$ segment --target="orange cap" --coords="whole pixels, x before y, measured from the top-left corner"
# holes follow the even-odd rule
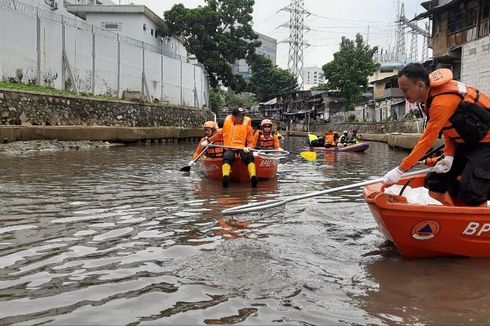
[[[203,126],[203,128],[209,128],[215,130],[217,129],[216,126],[215,122],[213,121],[206,121]]]
[[[261,127],[265,125],[269,125],[272,126],[272,121],[269,119],[263,119],[261,122]]]

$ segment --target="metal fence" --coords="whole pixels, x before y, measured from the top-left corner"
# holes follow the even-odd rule
[[[162,100],[171,104],[198,107],[209,106],[209,99],[207,75],[202,65],[189,63],[186,58],[165,49],[90,25],[81,20],[64,16],[13,0],[0,0],[0,77],[4,80],[14,80],[57,88],[71,90],[77,93],[87,93],[120,97],[124,90],[136,91],[146,98]]]

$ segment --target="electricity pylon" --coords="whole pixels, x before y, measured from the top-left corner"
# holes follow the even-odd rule
[[[290,4],[281,10],[290,12],[290,18],[289,23],[284,23],[279,27],[285,27],[290,29],[289,38],[281,43],[289,43],[288,69],[293,75],[297,77],[299,88],[302,89],[303,85],[304,48],[310,45],[304,39],[304,33],[311,29],[305,24],[305,18],[311,14],[305,9],[304,0],[291,0]]]

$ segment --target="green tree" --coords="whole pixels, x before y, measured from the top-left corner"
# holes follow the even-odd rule
[[[209,97],[211,109],[216,113],[224,106],[224,102],[219,89],[211,87],[209,91]]]
[[[187,9],[181,4],[174,5],[171,10],[164,12],[169,35],[177,35],[183,38],[187,51],[195,55],[199,61],[204,65],[209,74],[211,87],[216,87],[220,81],[226,86],[239,91],[244,89],[246,84],[241,76],[233,74],[231,67],[237,59],[245,59],[252,55],[260,44],[251,26],[254,0],[205,0],[206,4],[193,9]]]
[[[225,107],[242,107],[246,108],[251,106],[257,101],[254,95],[250,93],[243,93],[237,94],[230,90],[224,90],[217,88],[210,88],[210,97],[211,107],[214,112],[218,112],[221,108]]]
[[[250,57],[248,62],[250,66],[251,76],[248,87],[248,91],[255,93],[257,97],[260,101],[265,101],[273,98],[276,94],[280,93],[293,91],[298,86],[296,77],[286,70],[280,68],[276,65],[274,65],[270,59],[265,57],[266,56],[256,54],[256,55]]]
[[[373,61],[373,56],[377,51],[377,47],[371,48],[364,41],[361,35],[357,33],[355,41],[342,37],[339,51],[334,54],[334,60],[326,64],[322,67],[325,77],[328,81],[328,87],[332,89],[339,89],[342,95],[346,100],[346,107],[351,108],[359,102],[363,89],[367,89],[368,77],[376,71],[378,65]]]

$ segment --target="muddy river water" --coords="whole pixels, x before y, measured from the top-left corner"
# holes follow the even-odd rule
[[[284,145],[292,154],[280,165],[277,180],[261,182],[255,191],[247,184],[233,184],[224,190],[219,182],[204,179],[200,165],[194,166],[188,175],[178,171],[187,164],[195,145],[190,143],[143,146],[125,146],[87,151],[40,153],[0,156],[0,324],[54,324],[69,325],[92,324],[142,325],[153,324],[283,324],[292,325],[355,324],[488,324],[490,320],[490,260],[457,258],[404,260],[383,239],[361,195],[360,188],[290,203],[283,207],[237,216],[247,227],[223,227],[221,210],[255,200],[280,198],[358,182],[381,175],[399,163],[405,153],[388,149],[386,144],[372,143],[366,153],[319,154],[316,161],[307,161],[298,156],[303,139],[287,139]]]

